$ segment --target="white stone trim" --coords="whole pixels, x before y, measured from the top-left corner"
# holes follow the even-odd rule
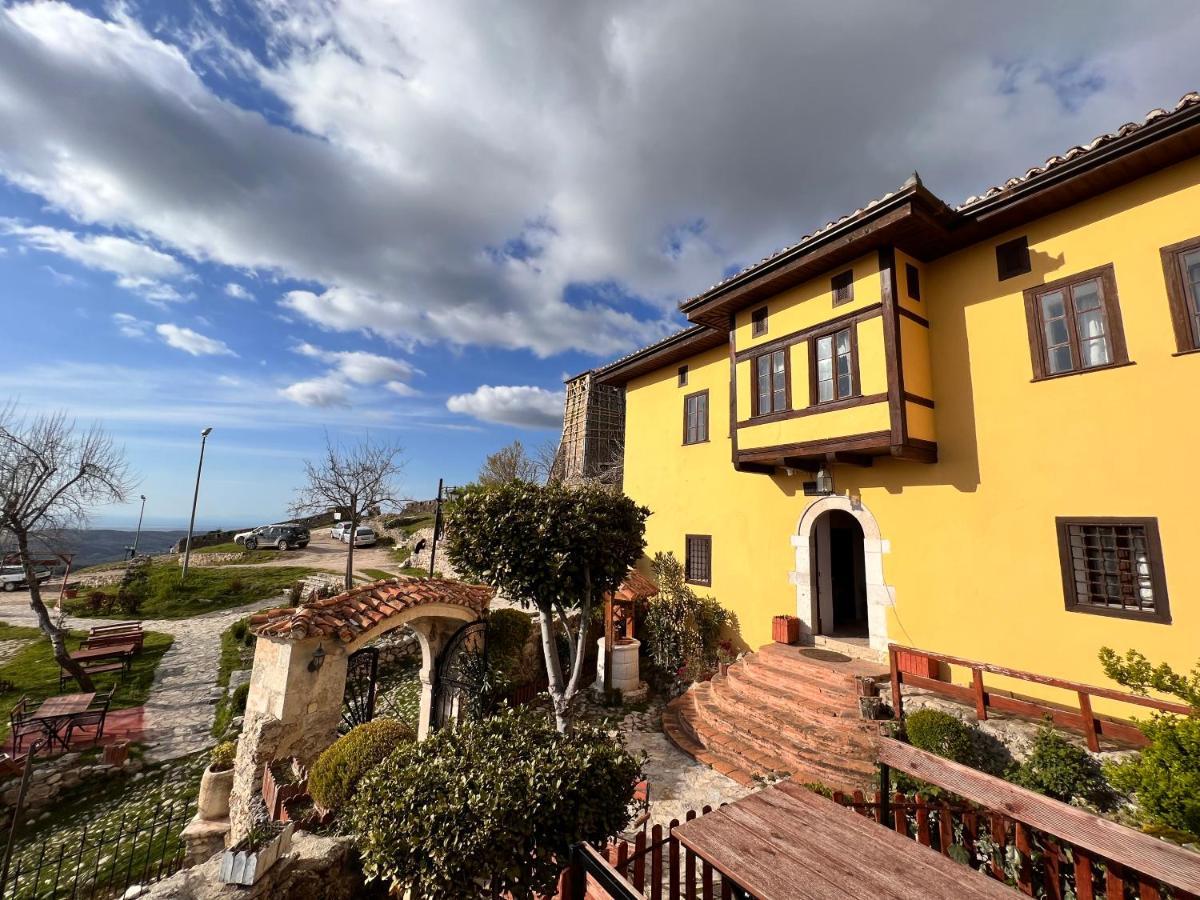
[[[847,512],[859,522],[864,536],[864,570],[867,594],[868,631],[871,649],[885,651],[888,645],[886,609],[895,606],[895,589],[885,583],[882,556],[890,552],[890,542],[881,538],[877,521],[861,500],[839,495],[816,499],[806,508],[799,521],[795,534],[791,536],[791,544],[795,547],[796,567],[789,575],[789,582],[796,587],[796,614],[801,620],[803,633],[811,640],[814,626],[812,579],[810,552],[812,529],[823,514],[835,510]]]

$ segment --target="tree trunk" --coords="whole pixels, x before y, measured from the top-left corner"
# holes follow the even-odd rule
[[[356,534],[358,525],[358,516],[356,506],[356,498],[352,498],[351,517],[351,527],[348,536],[348,545],[344,583],[344,588],[347,592],[353,588],[353,564]]]
[[[74,677],[82,691],[89,692],[94,691],[94,685],[90,677],[77,662],[71,659],[65,645],[66,631],[58,627],[54,624],[42,599],[28,543],[28,533],[23,529],[13,528],[10,523],[10,527],[16,536],[19,554],[30,594],[30,605],[38,620],[40,628],[50,641],[55,660]]]
[[[557,730],[561,733],[566,733],[570,726],[569,702],[565,694],[562,671],[554,635],[554,618],[552,606],[548,604],[544,607],[539,606],[539,621],[541,633],[543,653],[548,679],[548,690],[551,696]]]

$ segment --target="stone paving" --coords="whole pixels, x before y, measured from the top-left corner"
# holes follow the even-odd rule
[[[8,640],[0,641],[0,660],[10,660],[28,641],[25,639],[14,639]]]
[[[170,633],[175,641],[159,663],[145,711],[146,763],[157,763],[175,759],[216,743],[210,734],[215,712],[214,706],[222,693],[216,682],[222,632],[238,619],[272,602],[267,599],[244,606],[201,615],[186,619],[142,621],[144,630]],[[37,628],[36,617],[26,602],[0,602],[0,621]],[[78,619],[67,617],[67,627],[82,628],[112,623],[119,620],[94,618]]]

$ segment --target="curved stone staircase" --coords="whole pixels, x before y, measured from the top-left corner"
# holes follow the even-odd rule
[[[663,714],[664,732],[680,749],[742,784],[751,784],[756,776],[790,775],[802,782],[818,782],[835,789],[867,788],[874,780],[878,723],[860,719],[855,676],[886,677],[886,672],[879,665],[811,648],[770,644],[736,662],[726,674],[695,685],[668,705]]]

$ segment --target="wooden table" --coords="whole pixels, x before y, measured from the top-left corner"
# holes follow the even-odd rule
[[[853,897],[916,900],[938,900],[942,898],[1013,900],[1017,896],[1012,889],[788,780],[675,828],[674,834],[682,844],[759,900],[837,900]]]
[[[124,658],[127,662],[137,647],[135,643],[123,643],[105,646],[82,649],[69,653],[70,658],[79,663],[112,658]]]
[[[73,715],[87,710],[95,696],[93,692],[89,693],[64,694],[46,698],[29,719],[42,721],[47,732],[47,737],[52,747],[55,738],[65,749],[69,749],[63,739],[58,736],[58,728]]]

